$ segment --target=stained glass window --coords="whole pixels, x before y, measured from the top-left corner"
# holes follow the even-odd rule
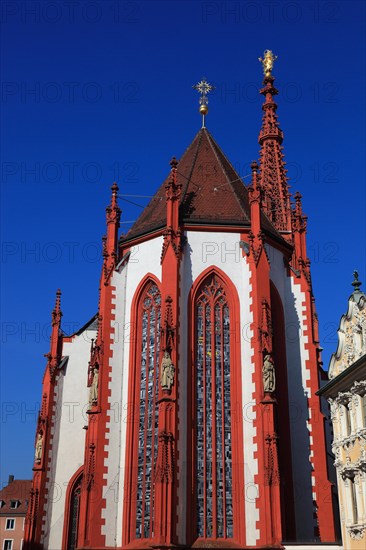
[[[138,454],[136,500],[136,538],[148,538],[153,537],[153,473],[157,455],[158,439],[158,409],[157,402],[159,385],[159,366],[161,298],[158,288],[154,283],[149,283],[141,299],[139,311],[139,328],[141,340],[141,346],[138,357],[141,369],[139,384],[140,390],[139,396],[138,425]]]
[[[74,550],[77,546],[78,527],[79,519],[79,510],[81,489],[82,477],[79,477],[77,481],[76,481],[72,490],[70,501],[70,510],[68,535],[67,550]]]
[[[196,476],[197,498],[197,536],[204,538],[233,538],[232,461],[231,422],[230,379],[230,313],[224,286],[217,276],[213,275],[200,286],[195,306],[196,338],[195,358],[196,376]]]

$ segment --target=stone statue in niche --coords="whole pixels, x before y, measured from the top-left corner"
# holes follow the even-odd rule
[[[270,393],[275,391],[275,377],[274,364],[271,355],[265,354],[264,361],[262,369],[263,376],[263,380],[264,392],[270,392]]]
[[[92,373],[93,377],[89,392],[89,405],[92,406],[97,403],[98,399],[98,386],[99,370],[97,365],[92,369]]]
[[[37,436],[36,444],[35,449],[35,462],[39,464],[41,462],[43,449],[43,435],[40,431]]]
[[[162,358],[161,367],[161,385],[162,389],[170,391],[174,383],[174,375],[175,369],[168,351],[165,351]]]

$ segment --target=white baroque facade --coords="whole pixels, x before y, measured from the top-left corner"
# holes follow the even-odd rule
[[[342,316],[338,333],[338,349],[332,356],[329,371],[329,377],[330,381],[319,393],[328,399],[331,409],[331,416],[334,434],[332,449],[335,456],[339,497],[343,544],[346,549],[364,549],[366,545],[366,306],[366,296],[359,288],[361,284],[358,280],[358,275],[355,271],[354,291],[348,300],[348,312]]]

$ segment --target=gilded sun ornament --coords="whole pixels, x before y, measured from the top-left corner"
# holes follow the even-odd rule
[[[208,96],[207,98],[208,93],[209,93],[215,89],[215,87],[206,81],[205,77],[203,77],[202,80],[192,87],[195,89],[200,93],[200,97],[199,102],[200,106],[199,111],[203,116],[207,115],[208,111]]]

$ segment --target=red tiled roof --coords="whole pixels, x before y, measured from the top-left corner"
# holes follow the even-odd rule
[[[177,181],[182,184],[182,192],[180,202],[180,221],[187,223],[198,223],[216,225],[242,225],[247,227],[250,223],[250,210],[247,190],[239,176],[206,128],[202,128],[198,133],[179,161],[177,168]],[[169,179],[169,174],[168,176],[127,234],[122,240],[127,240],[150,232],[166,225],[166,218],[165,186]],[[263,227],[277,234],[268,220],[263,216]]]
[[[31,480],[14,480],[5,487],[0,491],[0,501],[3,501],[5,503],[0,509],[0,516],[25,515],[27,508],[32,482]],[[20,503],[18,508],[11,508],[11,501],[19,501]]]

